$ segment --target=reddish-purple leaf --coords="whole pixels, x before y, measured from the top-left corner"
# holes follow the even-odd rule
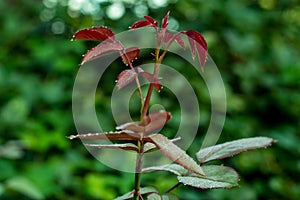
[[[117,130],[124,130],[132,131],[138,133],[148,133],[163,127],[170,119],[171,117],[171,113],[163,111],[159,112],[152,113],[147,116],[146,117],[146,126],[142,126],[140,122],[129,122],[116,127]]]
[[[158,26],[157,20],[156,22],[152,17],[148,16],[144,16],[144,17],[147,21],[151,23],[151,25],[157,28]]]
[[[145,131],[146,133],[151,132],[158,129],[162,128],[170,119],[171,118],[171,114],[170,112],[160,111],[161,112],[150,113],[147,117],[146,119],[147,123],[146,128],[145,126]]]
[[[140,122],[129,122],[124,124],[123,124],[116,127],[117,130],[128,130],[140,133],[143,132],[145,132],[145,127],[140,125]]]
[[[181,32],[176,34],[173,34],[169,32],[166,32],[164,36],[164,43],[168,43],[171,39],[172,40],[171,42],[175,41],[176,42],[184,49],[185,49],[185,45],[183,39],[182,41],[181,35],[182,33]]]
[[[152,23],[147,20],[142,20],[135,22],[131,27],[130,25],[130,29],[134,29],[143,27],[152,25]]]
[[[139,140],[140,136],[133,132],[132,131],[124,130],[125,131],[114,132],[96,133],[80,134],[76,135],[72,135],[67,138],[72,139],[79,139],[96,140]]]
[[[135,145],[131,143],[127,143],[123,144],[102,144],[104,145],[100,144],[85,144],[86,146],[98,148],[103,148],[116,149],[131,150],[138,152],[138,147]]]
[[[192,58],[195,59],[196,53],[196,47],[195,40],[189,37],[188,38],[188,39],[190,46],[192,54]]]
[[[73,36],[72,40],[90,40],[103,41],[109,38],[113,41],[115,39],[115,35],[112,30],[104,26],[99,26],[101,27],[94,27],[77,31]]]
[[[207,55],[207,44],[203,36],[199,33],[193,30],[187,30],[189,31],[181,32],[188,36],[188,40],[190,44],[192,53],[193,60],[195,58],[196,52],[197,51],[201,66],[202,70],[203,70],[206,61]]]
[[[170,41],[172,39],[173,35],[172,33],[168,32],[166,32],[164,38],[164,43],[166,43]]]
[[[160,79],[156,77],[154,77],[154,75],[148,72],[140,71],[138,73],[148,80],[149,82],[153,84],[154,88],[158,91],[160,91],[162,87]]]
[[[152,24],[156,23],[155,22],[155,21],[152,17],[148,16],[144,16],[144,18]]]
[[[207,56],[208,52],[207,54],[207,49],[205,49],[200,45],[198,44],[200,43],[196,43],[196,47],[197,51],[201,66],[202,70],[204,69],[204,66],[206,62]]]
[[[162,22],[162,29],[166,29],[166,28],[168,25],[169,12],[170,13],[169,11],[163,19]]]
[[[81,63],[81,64],[85,64],[84,63],[92,60],[102,56],[110,53],[117,52],[121,51],[123,48],[122,44],[118,42],[109,43],[105,42],[103,42],[90,50],[85,54]]]
[[[120,53],[122,58],[122,60],[126,65],[133,62],[136,58],[137,59],[138,56],[140,52],[140,49],[136,47],[130,47],[132,48],[127,48],[125,51],[125,53]]]
[[[207,44],[203,36],[199,33],[193,30],[189,30],[185,32],[185,34],[193,39],[198,43],[206,50],[207,50]]]
[[[130,69],[126,70],[125,70],[120,73],[117,78],[117,85],[118,89],[120,89],[132,82],[135,78],[137,74],[136,72]]]
[[[185,49],[185,45],[184,42],[180,36],[182,34],[178,33],[180,34],[177,34],[173,37],[175,37],[175,41],[184,49]]]
[[[120,140],[137,141],[141,139],[141,136],[135,132],[127,130],[123,130],[121,131],[112,132],[98,133],[93,133],[83,134],[71,135],[66,138],[69,138],[70,140],[74,139],[91,140]],[[151,138],[149,137],[145,137],[142,139],[146,142],[150,142],[153,143]]]

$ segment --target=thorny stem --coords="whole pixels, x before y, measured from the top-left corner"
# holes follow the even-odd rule
[[[150,101],[152,95],[153,87],[154,89],[154,85],[155,84],[151,83],[148,90],[147,94],[142,111],[141,116],[141,120],[144,125],[145,123],[145,119],[148,109]],[[154,78],[156,78],[158,74],[160,65],[159,60],[159,56],[160,48],[157,48],[155,52],[155,65],[154,74]]]
[[[144,146],[143,141],[143,137],[141,137],[141,139],[138,143],[138,148],[139,150],[137,156],[136,164],[134,192],[134,200],[139,200],[140,194],[140,184],[141,180],[142,162],[143,152]],[[141,119],[142,125],[146,125],[145,121],[149,105],[153,90],[154,86],[155,85],[151,82],[146,96],[145,101],[143,101],[142,96],[142,94],[139,81],[137,77],[136,76],[136,80],[140,95],[142,105],[141,114]],[[158,37],[158,30],[156,30],[156,35],[158,40],[157,43],[157,47],[155,51],[155,63],[154,74],[154,78],[157,78],[159,72],[160,66],[160,65],[170,46],[175,37],[169,43],[164,51],[160,57],[159,53],[160,55],[160,48],[161,38]],[[180,185],[180,184],[174,186],[167,191],[168,192],[174,189]],[[133,70],[133,68],[130,62],[130,66]]]
[[[144,147],[143,141],[138,141],[138,148],[139,150],[137,154],[136,167],[135,175],[134,196],[133,200],[139,200],[140,194],[140,187],[141,179],[142,163],[142,159],[143,155]]]

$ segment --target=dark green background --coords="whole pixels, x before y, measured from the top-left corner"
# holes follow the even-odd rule
[[[0,169],[0,199],[110,199],[131,190],[133,185],[133,175],[116,171],[105,166],[90,155],[80,141],[69,142],[66,136],[76,132],[72,116],[71,97],[73,84],[82,55],[89,48],[96,44],[92,42],[69,42],[72,35],[76,30],[94,25],[107,25],[116,33],[126,30],[135,21],[147,14],[159,20],[170,10],[174,28],[181,30],[193,29],[203,33],[208,42],[209,53],[219,68],[226,87],[228,109],[226,122],[219,142],[254,136],[269,136],[279,141],[271,147],[242,154],[224,161],[226,165],[234,167],[241,174],[241,187],[230,190],[220,190],[202,191],[182,186],[174,192],[182,199],[244,199],[248,200],[257,199],[279,200],[284,199],[298,199],[300,195],[300,147],[300,122],[300,4],[295,0],[261,0],[257,1],[235,0],[198,0],[166,0],[164,4],[158,5],[150,1],[123,0],[119,5],[126,10],[120,19],[111,19],[108,10],[112,9],[111,3],[105,1],[85,0],[82,5],[70,0],[9,0],[0,2]],[[117,75],[125,67],[121,68],[115,67],[105,77],[96,101],[97,109],[102,111],[101,125],[110,130],[115,126],[110,112],[109,101],[111,86]],[[209,97],[200,93],[206,85],[197,82],[199,78],[188,77],[192,70],[174,59],[173,64],[186,75],[200,95],[200,103],[204,108],[204,114],[209,115]],[[154,184],[164,191],[175,184],[176,177],[168,173],[161,172],[143,178],[143,185]],[[162,92],[163,102],[176,111],[178,107],[172,97],[164,96],[168,92]],[[210,118],[204,117],[198,134],[206,130]]]

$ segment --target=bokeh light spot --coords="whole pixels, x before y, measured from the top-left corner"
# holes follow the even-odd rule
[[[106,12],[107,16],[111,19],[116,20],[120,18],[124,15],[125,11],[125,8],[123,4],[118,2],[117,2],[115,3],[114,3],[107,8]]]

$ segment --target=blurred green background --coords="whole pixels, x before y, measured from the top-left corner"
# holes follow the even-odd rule
[[[105,199],[111,199],[131,190],[133,185],[133,175],[116,171],[105,166],[90,155],[80,141],[71,142],[65,137],[76,132],[72,116],[72,87],[78,69],[82,54],[96,43],[90,42],[69,42],[72,35],[76,30],[94,25],[105,25],[110,27],[117,33],[128,29],[131,24],[145,15],[149,15],[159,20],[170,10],[171,14],[170,23],[174,29],[181,30],[194,29],[204,34],[209,46],[209,53],[219,68],[226,87],[228,109],[226,122],[219,142],[254,136],[269,136],[279,141],[270,148],[245,153],[224,161],[224,163],[237,169],[241,176],[241,186],[235,189],[202,191],[182,186],[175,191],[182,199],[192,200],[203,199],[267,199],[271,200],[291,199],[295,200],[300,198],[300,78],[300,3],[296,0],[225,0],[150,0],[146,1],[132,0],[122,0],[110,2],[103,0],[9,0],[0,2],[0,135],[0,199]],[[101,118],[105,128],[111,129],[115,126],[110,112],[109,99],[111,88],[109,84],[102,84],[96,104],[106,118]],[[143,177],[143,183],[157,185],[163,192],[175,184],[176,176],[163,172],[158,172],[153,179],[153,175]],[[209,115],[209,97],[199,93],[205,115]],[[198,92],[206,86],[199,79],[187,76]],[[107,76],[107,80],[113,81],[121,69],[115,67]],[[172,98],[163,97],[164,102],[175,110],[178,106]],[[174,64],[188,75],[192,68],[186,68],[179,60]],[[210,118],[204,116],[199,132],[206,130]]]

